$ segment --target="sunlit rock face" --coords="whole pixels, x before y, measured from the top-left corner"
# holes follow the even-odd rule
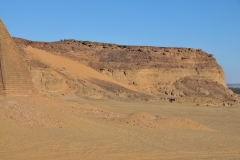
[[[23,56],[24,54],[24,47],[29,46],[43,50],[51,53],[69,58],[82,64],[84,64],[109,77],[119,82],[135,87],[138,93],[151,96],[147,98],[155,101],[162,100],[166,100],[175,99],[170,101],[182,103],[186,102],[193,103],[209,103],[218,105],[223,104],[233,105],[236,101],[234,97],[238,97],[227,89],[225,77],[223,70],[219,65],[213,55],[205,52],[200,49],[184,48],[149,47],[145,46],[127,46],[111,44],[72,40],[60,40],[62,41],[48,43],[44,42],[36,42],[15,38],[14,40],[22,51]]]

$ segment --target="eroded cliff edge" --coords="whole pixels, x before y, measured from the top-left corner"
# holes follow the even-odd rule
[[[79,96],[97,97],[103,99],[137,100],[152,101],[164,100],[176,103],[192,103],[202,105],[221,105],[230,106],[239,105],[238,100],[238,96],[229,90],[226,86],[225,78],[223,70],[219,65],[213,55],[207,53],[199,49],[185,48],[147,47],[149,46],[129,46],[73,40],[63,40],[56,42],[36,42],[15,38],[14,39],[26,60],[27,64],[31,67],[33,72],[41,68],[33,59],[29,59],[24,49],[28,46],[50,52],[57,55],[67,57],[82,64],[84,64],[109,77],[119,82],[135,87],[137,91],[133,92],[113,84],[107,84],[107,82],[89,81],[87,85],[85,80],[67,78],[67,75],[63,76],[62,81],[65,81],[69,87],[75,89]],[[52,76],[55,82],[60,80],[62,75]],[[50,73],[45,68],[45,74]],[[35,74],[40,72],[36,72],[32,74],[37,79]],[[53,77],[58,77],[57,80]],[[45,81],[51,81],[51,79]]]

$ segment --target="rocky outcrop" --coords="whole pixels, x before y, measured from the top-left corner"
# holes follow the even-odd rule
[[[149,47],[147,46],[129,46],[110,44],[89,42],[87,41],[63,40],[56,42],[47,43],[45,42],[36,42],[15,38],[15,41],[22,50],[22,54],[24,55],[23,47],[29,46],[70,58],[75,61],[89,66],[101,73],[119,82],[134,86],[136,87],[139,93],[153,97],[157,100],[164,99],[169,101],[182,103],[186,102],[200,104],[200,103],[222,105],[235,105],[237,96],[227,89],[223,69],[218,64],[213,55],[205,52],[200,49],[184,48]],[[78,93],[81,94],[80,90]]]

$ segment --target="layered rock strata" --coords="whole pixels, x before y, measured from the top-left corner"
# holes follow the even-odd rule
[[[70,40],[60,40],[62,41],[48,43],[44,42],[36,42],[15,38],[15,41],[22,50],[24,55],[24,47],[29,46],[50,52],[59,55],[67,57],[73,60],[91,67],[103,74],[110,77],[115,80],[136,87],[139,93],[150,95],[154,100],[165,99],[171,102],[178,102],[205,103],[228,105],[233,105],[237,102],[236,97],[226,86],[225,76],[223,70],[219,65],[213,55],[205,52],[200,49],[184,48],[149,47],[147,46],[128,46],[84,41]]]

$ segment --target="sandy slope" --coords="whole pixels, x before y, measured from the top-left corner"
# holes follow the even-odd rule
[[[215,159],[236,159],[240,158],[240,119],[240,108],[228,108],[198,107],[179,105],[172,105],[149,103],[129,103],[110,101],[88,101],[72,96],[62,97],[66,100],[79,102],[78,103],[63,101],[59,99],[35,96],[29,97],[7,97],[0,98],[0,155],[1,159]]]
[[[85,65],[69,59],[59,56],[51,54],[51,53],[28,46],[25,50],[26,52],[31,53],[33,54],[34,58],[39,60],[44,63],[52,67],[52,68],[56,68],[58,70],[64,70],[71,73],[72,74],[78,76],[82,78],[89,79],[96,79],[106,81],[119,85],[123,87],[131,90],[135,90],[136,89],[132,86],[121,83],[114,80],[106,76],[105,76],[91,68]]]

